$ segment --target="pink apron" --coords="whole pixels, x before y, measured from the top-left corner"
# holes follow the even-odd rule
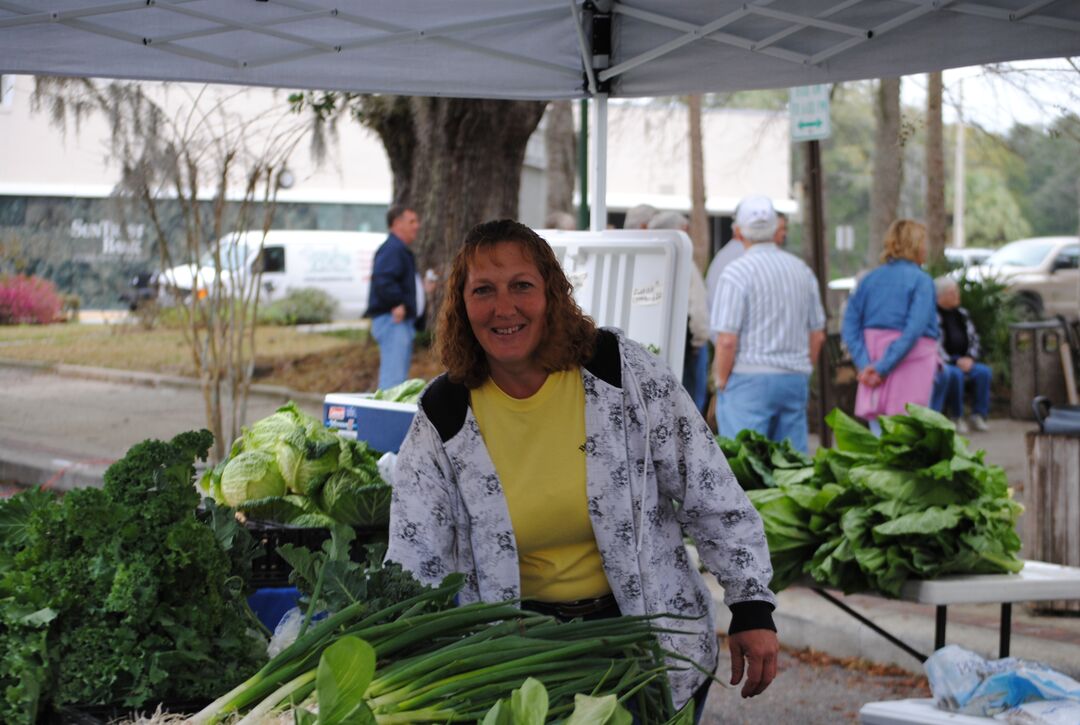
[[[856,393],[855,413],[858,417],[869,420],[885,415],[905,414],[906,403],[914,403],[923,406],[929,406],[938,359],[937,340],[922,336],[915,343],[904,358],[893,369],[878,387],[872,388],[860,383]],[[869,328],[864,331],[864,341],[872,364],[881,359],[889,345],[901,335],[900,330]]]

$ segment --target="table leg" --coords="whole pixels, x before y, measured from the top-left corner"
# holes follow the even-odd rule
[[[878,625],[821,588],[813,587],[813,591],[870,629],[883,637],[896,646],[908,653],[921,663],[926,661],[927,656],[919,652]]]
[[[934,648],[935,651],[945,646],[946,627],[947,619],[947,605],[937,605],[936,610],[935,643]]]
[[[1002,603],[1001,608],[999,651],[999,658],[1009,657],[1011,633],[1011,625],[1012,603]]]

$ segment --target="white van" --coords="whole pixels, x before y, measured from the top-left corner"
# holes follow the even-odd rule
[[[262,256],[258,255],[261,231],[227,235],[221,241],[220,251],[225,287],[242,286],[240,276],[262,268],[260,304],[272,302],[297,289],[314,288],[324,291],[338,303],[337,315],[342,318],[360,318],[366,310],[374,256],[376,251],[386,238],[386,233],[312,230],[270,230],[263,241]],[[216,275],[213,254],[207,251],[196,272],[195,265],[181,265],[163,272],[156,280],[166,296],[184,298],[194,289],[205,290]]]

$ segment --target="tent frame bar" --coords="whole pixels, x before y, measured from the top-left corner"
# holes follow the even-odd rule
[[[1036,14],[1039,10],[1059,0],[1033,0],[1017,11],[988,6],[973,0],[899,0],[914,7],[871,28],[861,28],[827,20],[831,16],[859,4],[864,0],[844,0],[812,17],[805,16],[768,7],[775,0],[755,0],[706,24],[698,24],[631,7],[621,2],[612,2],[612,12],[682,33],[682,35],[599,72],[598,79],[605,82],[697,41],[704,39],[729,45],[752,52],[766,54],[795,64],[816,66],[852,48],[905,25],[927,13],[948,12],[981,16],[1007,22],[1020,22],[1080,33],[1080,22],[1061,18],[1051,18]],[[805,55],[776,47],[777,42],[810,27],[849,36],[843,40],[812,55]],[[791,26],[760,40],[720,31],[726,27],[752,14],[789,22]]]

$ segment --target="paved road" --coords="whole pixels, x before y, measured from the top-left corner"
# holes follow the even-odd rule
[[[203,401],[199,389],[167,386],[153,387],[70,377],[0,366],[0,461],[18,464],[6,473],[0,473],[0,480],[21,478],[19,472],[37,467],[63,473],[85,472],[90,478],[125,453],[130,446],[146,438],[168,439],[183,431],[206,427]],[[260,396],[250,399],[248,421],[257,420],[270,414],[285,401],[286,396]],[[319,406],[306,401],[300,406],[313,415],[322,415]],[[85,485],[86,478],[66,476],[69,483]]]

